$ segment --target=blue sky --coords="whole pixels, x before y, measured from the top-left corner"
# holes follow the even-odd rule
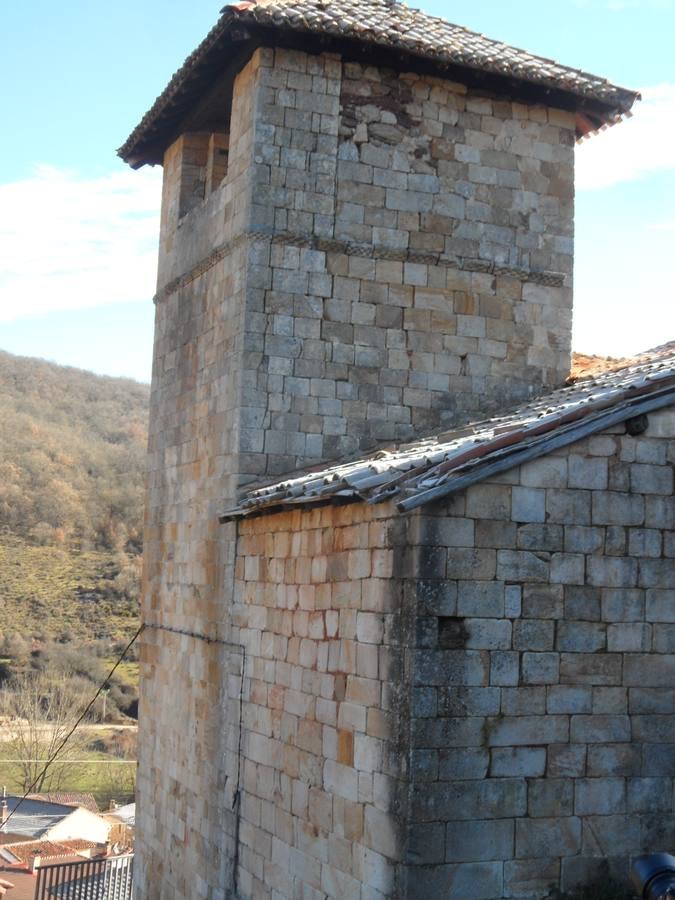
[[[130,171],[114,153],[186,56],[218,19],[220,3],[203,0],[146,0],[142,3],[71,0],[65,4],[34,0],[29,4],[4,4],[0,17],[3,41],[0,65],[3,93],[5,140],[0,143],[0,348],[110,374],[149,380],[151,354],[157,225],[161,170]],[[616,355],[634,352],[675,337],[675,292],[671,261],[675,239],[675,63],[672,49],[675,19],[674,0],[559,0],[551,4],[521,0],[495,2],[423,0],[424,10],[529,50],[605,76],[624,86],[645,90],[632,119],[584,143],[577,152],[577,182],[575,304],[575,348]]]

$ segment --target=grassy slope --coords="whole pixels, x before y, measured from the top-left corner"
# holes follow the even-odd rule
[[[3,630],[16,632],[26,638],[85,641],[105,638],[119,640],[130,636],[139,624],[137,602],[110,596],[111,581],[117,571],[115,556],[109,551],[70,551],[52,547],[32,546],[19,538],[7,536],[0,539],[0,595],[2,602]]]
[[[0,636],[0,659],[12,673],[37,664],[35,653],[47,647],[52,659],[61,659],[59,646],[88,660],[89,677],[80,674],[77,689],[85,702],[100,683],[100,671],[107,672],[114,662],[115,644],[128,639],[138,627],[137,584],[129,573],[137,570],[141,539],[145,450],[147,441],[148,387],[125,379],[106,378],[39,360],[17,357],[0,351]],[[135,772],[134,751],[120,751],[93,739],[83,757],[88,763],[69,765],[60,789],[91,791],[103,805],[113,796],[122,801],[132,796]],[[0,743],[0,783],[17,790],[16,766],[5,761],[8,749]],[[115,681],[138,685],[138,664],[128,661],[116,671]],[[95,645],[105,653],[105,659],[91,655]]]
[[[135,788],[136,760],[132,757],[125,759],[91,747],[82,753],[82,758],[85,762],[69,765],[58,785],[53,785],[52,789],[57,790],[92,793],[102,809],[107,809],[111,798],[121,803],[132,801]],[[0,742],[0,782],[10,794],[22,794],[18,767],[14,763],[5,761],[10,751]]]
[[[10,634],[28,638],[89,642],[101,639],[115,641],[129,636],[137,625],[136,586],[114,581],[121,568],[133,561],[140,549],[149,387],[127,379],[107,378],[40,360],[14,356],[0,350],[0,639]]]

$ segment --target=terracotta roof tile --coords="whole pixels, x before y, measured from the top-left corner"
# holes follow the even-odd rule
[[[28,798],[63,805],[84,808],[96,813],[100,812],[99,807],[92,793],[72,792],[49,792],[51,793],[34,794],[30,794]]]
[[[445,67],[450,66],[507,79],[511,91],[514,81],[556,91],[575,99],[574,109],[585,108],[589,100],[594,106],[595,123],[583,129],[583,133],[602,124],[610,124],[629,112],[639,93],[612,85],[608,80],[517,48],[399,3],[386,0],[262,0],[258,2],[239,2],[224,8],[220,20],[172,78],[167,87],[118,152],[121,157],[135,166],[154,160],[147,158],[147,144],[183,111],[188,111],[190,98],[195,98],[204,87],[199,78],[206,71],[225,68],[234,41],[247,30],[272,29],[280,35],[305,35],[309,41],[319,36],[325,39],[346,40],[391,50]]]
[[[19,863],[26,865],[31,864],[34,858],[39,857],[43,860],[69,857],[84,851],[90,851],[102,846],[97,843],[82,839],[73,839],[62,841],[26,841],[3,845],[0,849],[0,857],[5,863],[10,862],[9,853]]]
[[[647,362],[660,352],[668,352],[669,345],[665,345],[665,347],[650,351],[646,354],[642,354],[631,357],[606,357],[593,354],[585,354],[577,352],[572,352],[572,362],[569,382],[584,377],[598,375],[604,372],[610,372],[643,362]]]
[[[330,466],[247,492],[238,506],[225,512],[221,517],[223,521],[268,511],[335,501],[358,500],[375,503],[394,498],[402,513],[575,441],[582,437],[656,409],[675,404],[675,341],[638,357],[638,362],[617,370],[580,379],[499,417],[475,423],[389,451],[381,451],[368,458]]]

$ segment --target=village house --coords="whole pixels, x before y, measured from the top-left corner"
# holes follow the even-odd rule
[[[150,432],[142,640],[136,883],[139,898],[463,898],[539,898],[611,874],[625,882],[631,855],[675,847],[674,571],[675,345],[655,349],[621,370],[570,383],[575,141],[619,120],[638,98],[633,92],[386,0],[255,1],[230,5],[118,152],[131,166],[164,165]]]
[[[73,798],[73,794],[62,794],[60,795],[30,795],[26,798],[11,795],[3,796],[0,802],[0,846],[21,841],[40,840],[57,842],[82,839],[90,842],[106,844],[111,825],[100,815],[91,809],[91,805],[96,806],[94,799],[90,794],[79,795],[85,805],[74,805],[64,800],[60,802],[47,798],[56,796]]]
[[[105,857],[109,851],[108,840],[111,824],[97,814],[98,808],[92,795],[71,792],[29,796],[25,799],[15,796],[3,796],[0,802],[0,885],[3,879],[12,886],[10,896],[15,900],[32,900],[36,895],[36,875],[41,867],[54,865],[77,864],[84,860]]]

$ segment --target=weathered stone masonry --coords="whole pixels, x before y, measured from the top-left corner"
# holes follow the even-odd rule
[[[348,507],[278,515],[245,524],[239,541],[234,616],[239,637],[252,657],[245,698],[244,771],[239,885],[243,896],[360,897],[405,896],[401,857],[407,796],[410,610],[406,608],[396,561],[407,523],[391,521],[391,510]]]
[[[458,57],[443,77],[420,57],[419,31],[401,30],[405,7],[374,3],[341,10],[332,3],[306,9],[246,3],[231,8],[170,84],[120,153],[133,165],[163,162],[164,176],[150,429],[142,646],[136,885],[139,898],[411,898],[438,886],[451,896],[466,897],[466,878],[474,879],[481,897],[539,896],[542,842],[561,831],[561,856],[545,861],[545,872],[568,883],[598,855],[588,831],[630,811],[628,798],[665,787],[665,780],[631,787],[632,779],[667,779],[667,757],[642,749],[639,774],[624,774],[610,752],[597,759],[587,729],[619,735],[638,727],[629,656],[609,641],[633,639],[609,585],[595,584],[598,621],[584,617],[572,594],[581,563],[592,578],[612,577],[618,534],[654,551],[653,497],[644,482],[644,522],[585,522],[587,500],[573,500],[569,523],[555,520],[565,495],[597,491],[575,483],[570,455],[565,484],[498,482],[496,510],[478,486],[446,507],[402,518],[389,506],[355,504],[218,525],[218,514],[254,481],[441,430],[557,386],[567,376],[570,352],[574,136],[613,120],[636,99],[631,92],[464,32]],[[628,706],[620,713],[566,661],[602,630],[603,652]],[[393,25],[393,50],[376,59],[350,25],[368,12],[374,31]],[[621,780],[625,810],[594,810],[585,779]],[[657,641],[647,614],[666,605],[643,582],[643,639]],[[579,714],[554,692],[558,678],[579,681]],[[569,550],[567,531],[578,525],[590,548]],[[661,459],[635,462],[635,479],[649,477],[644,465],[670,471]],[[533,718],[558,730],[532,743]],[[552,813],[546,791],[562,787],[564,804]],[[607,457],[629,466],[617,436]],[[446,24],[429,19],[445,54]],[[489,74],[463,68],[466,50]],[[538,576],[546,570],[553,585],[547,602]],[[539,520],[541,497],[553,517],[550,527]],[[415,43],[404,58],[395,48],[410,35]],[[646,554],[634,577],[640,580],[653,562]],[[640,809],[640,841],[651,827]],[[290,25],[271,33],[288,12]],[[458,809],[470,818],[457,830]]]
[[[629,855],[671,845],[675,838],[673,698],[673,562],[675,419],[672,411],[652,415],[650,430],[636,439],[620,429],[596,435],[401,520],[389,505],[326,507],[307,512],[272,514],[240,523],[235,614],[240,638],[254,658],[245,707],[242,895],[249,896],[403,897],[542,898],[552,883],[566,888],[595,879],[607,857],[619,880],[625,878]]]
[[[245,481],[342,455],[385,440],[403,439],[562,380],[568,367],[572,213],[572,114],[476,95],[460,85],[427,76],[401,75],[344,62],[336,55],[260,49],[234,80],[227,172],[222,183],[206,192],[209,135],[182,135],[166,152],[157,302],[147,508],[145,620],[152,625],[229,639],[234,527],[217,525],[217,514]],[[154,873],[163,896],[184,896],[187,873],[200,869],[200,897],[231,884],[234,850],[223,837],[234,834],[233,795],[235,788],[238,654],[168,631],[153,630],[144,637],[142,718],[145,723],[139,774],[141,866]],[[158,833],[152,826],[156,818],[176,824]],[[190,679],[175,665],[188,654]],[[159,698],[168,694],[176,702],[165,710]],[[169,833],[171,868],[164,864]]]
[[[569,364],[573,198],[573,116],[472,94],[465,87],[430,77],[400,74],[303,53],[267,50],[261,69],[251,228],[276,237],[252,244],[242,431],[244,472],[279,474],[318,459],[333,458],[388,440],[407,440],[421,431],[466,418],[483,406],[520,398],[563,380]]]
[[[246,254],[245,307],[242,330],[240,466],[243,474],[278,473],[392,440],[408,439],[424,430],[465,419],[483,406],[526,397],[532,391],[560,383],[569,367],[573,201],[573,115],[477,94],[463,86],[427,76],[406,75],[345,63],[330,54],[318,56],[278,49],[258,51],[248,67],[254,122],[253,146],[230,148],[230,166],[242,165],[241,181],[250,180],[250,210],[238,194],[238,216],[231,222],[230,181],[179,223],[175,217],[164,230],[159,303],[174,297],[181,278],[202,279],[205,264],[218,269],[239,245]],[[167,194],[172,190],[174,147],[167,156]],[[237,108],[232,119],[240,127],[243,110]]]
[[[189,634],[227,639],[234,555],[234,529],[217,525],[220,495],[234,496],[237,484],[240,377],[246,285],[246,243],[237,238],[245,228],[252,140],[252,68],[239,74],[235,88],[227,179],[196,208],[181,217],[180,196],[184,169],[194,184],[194,152],[200,153],[204,143],[181,138],[166,153],[158,284],[160,289],[201,259],[216,242],[232,241],[231,250],[213,265],[157,302],[146,500],[144,622],[142,668],[144,683],[139,712],[145,727],[139,750],[139,829],[137,879],[147,897],[205,897],[218,886],[232,885],[236,848],[236,818],[232,812],[238,765],[238,682],[241,677],[241,653],[221,643],[208,643]]]

